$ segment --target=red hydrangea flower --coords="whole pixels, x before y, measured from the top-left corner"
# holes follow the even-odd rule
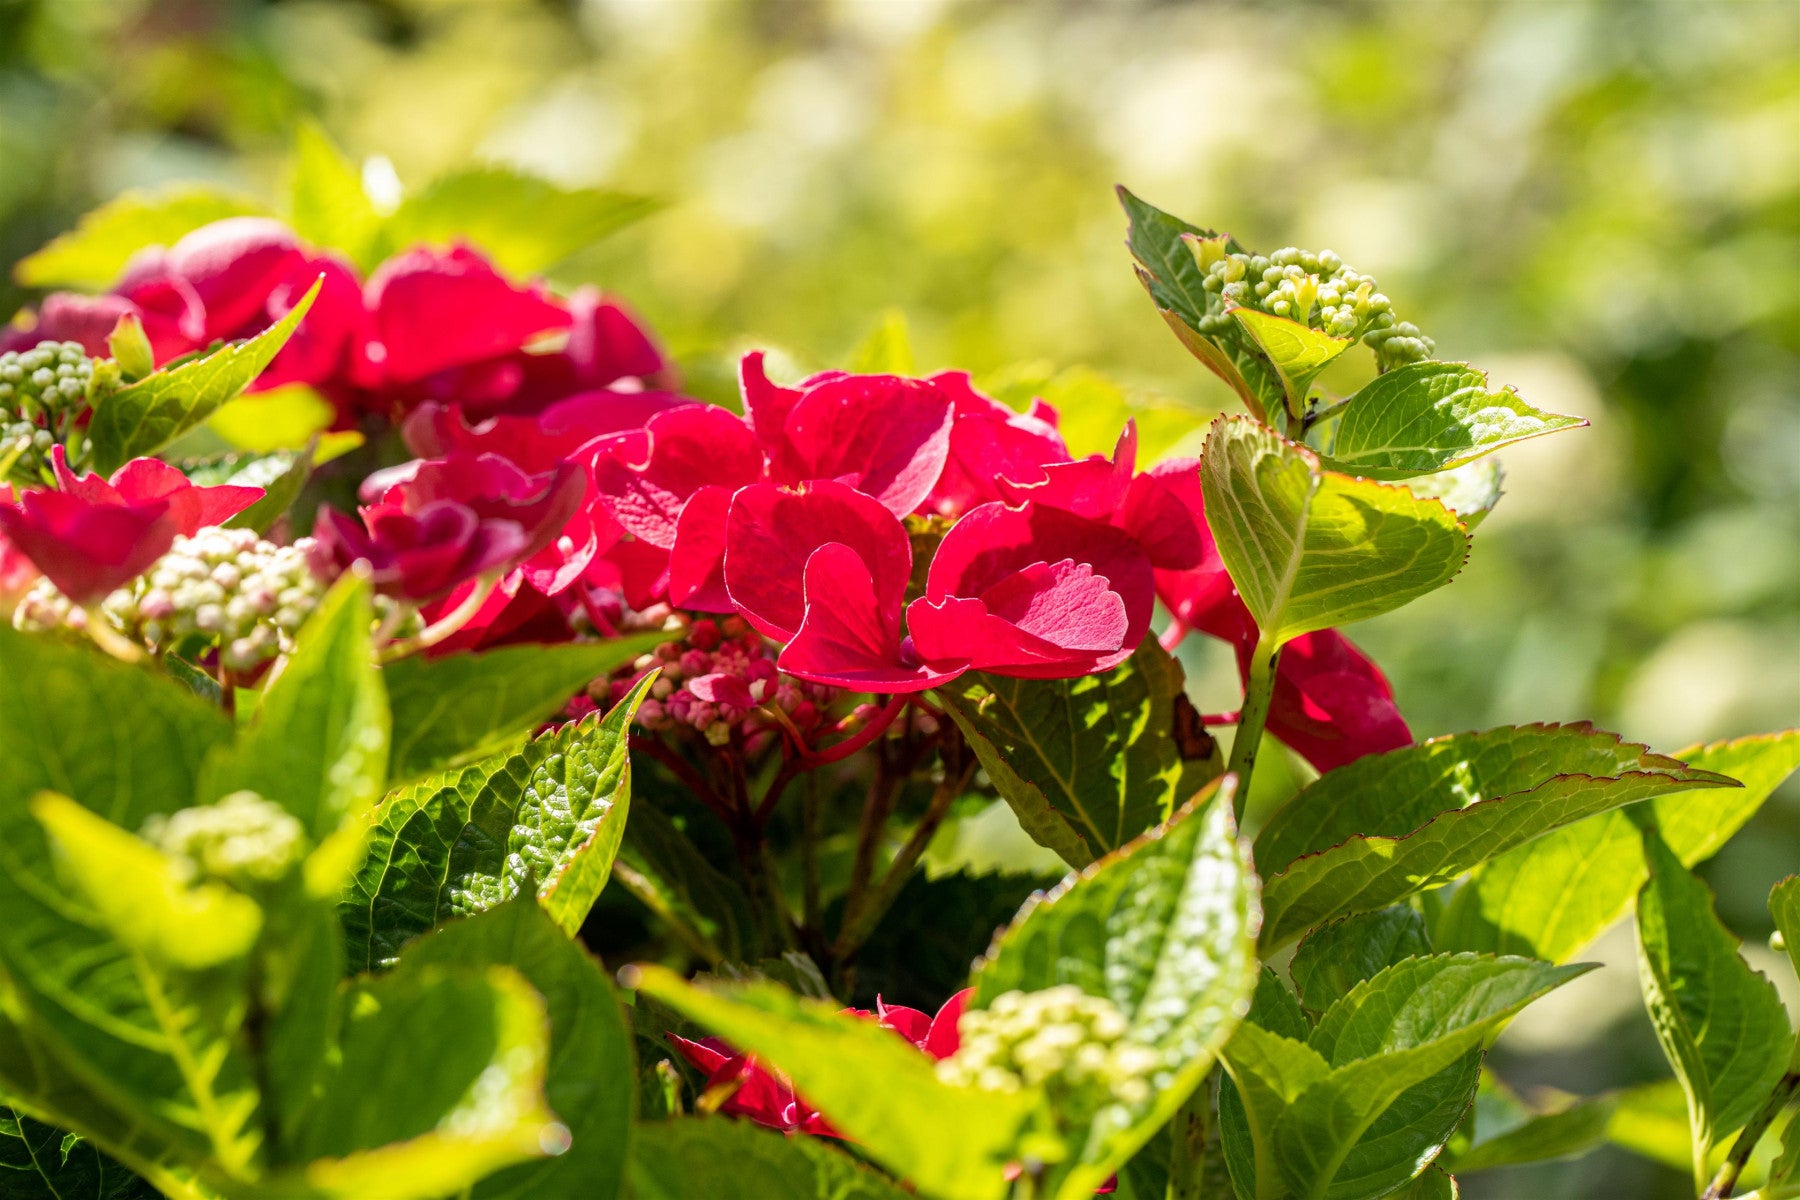
[[[122,503],[45,489],[24,491],[10,503],[0,503],[0,532],[18,553],[22,553],[69,598],[79,604],[89,604],[140,575],[170,548],[178,530],[167,499],[153,499],[138,503]]]
[[[199,486],[192,483],[180,470],[155,458],[141,457],[129,461],[105,481],[93,472],[79,477],[68,467],[64,448],[56,445],[50,452],[60,491],[96,504],[127,506],[167,500],[167,512],[178,533],[189,537],[205,527],[220,525],[262,499],[266,493],[263,488],[233,485]]]
[[[408,448],[421,458],[440,458],[455,453],[494,453],[506,458],[529,473],[540,473],[570,459],[581,458],[589,444],[605,437],[643,428],[654,415],[676,407],[696,404],[688,398],[668,391],[627,392],[604,389],[577,393],[556,401],[535,412],[504,412],[471,421],[461,406],[429,400],[410,412],[400,429]]]
[[[1334,629],[1300,635],[1285,645],[1279,658],[1266,729],[1321,771],[1331,770],[1364,755],[1408,746],[1414,740],[1384,675],[1349,639]],[[1193,628],[1230,643],[1234,648],[1241,678],[1247,681],[1252,653],[1260,632],[1235,590],[1205,523],[1203,495],[1193,460],[1169,463],[1163,479],[1196,518],[1203,545],[1198,563],[1184,570],[1159,569],[1155,575],[1158,594],[1174,618],[1176,636]]]
[[[1029,413],[1021,414],[992,399],[975,392],[965,372],[943,372],[930,380],[951,396],[954,416],[947,457],[942,473],[921,509],[931,514],[954,517],[984,503],[1005,499],[1000,483],[1005,479],[1032,479],[1041,467],[1070,460],[1069,452],[1057,428],[1057,411],[1040,400],[1034,401]]]

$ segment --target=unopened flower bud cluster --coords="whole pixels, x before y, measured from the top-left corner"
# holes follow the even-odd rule
[[[735,728],[748,740],[773,735],[782,718],[773,715],[777,710],[803,736],[819,726],[841,691],[780,674],[775,665],[776,651],[739,616],[695,618],[682,636],[637,659],[620,676],[599,682],[589,691],[595,703],[616,704],[648,670],[660,668],[660,674],[638,711],[637,722],[649,731],[664,731],[686,726],[698,731],[713,745],[724,745]],[[717,676],[734,677],[743,687],[705,689],[714,699],[702,698],[691,686],[695,680]],[[748,705],[717,698],[721,692],[738,691]]]
[[[252,530],[212,527],[176,539],[171,549],[135,582],[110,594],[101,604],[102,611],[124,634],[154,649],[169,649],[196,634],[219,647],[221,665],[235,672],[248,672],[292,648],[292,638],[320,601],[326,587],[308,566],[308,538],[286,547],[260,539]],[[14,623],[24,628],[80,627],[86,619],[46,579],[37,582],[14,613]]]
[[[94,361],[86,355],[80,343],[46,341],[29,350],[0,353],[0,460],[17,454],[13,475],[25,479],[35,478],[48,460],[48,452],[72,424],[72,417],[86,406],[88,389],[94,373]]]
[[[1014,991],[998,996],[988,1008],[965,1011],[959,1022],[960,1048],[937,1065],[938,1076],[948,1083],[999,1091],[1016,1091],[1024,1087],[1044,1088],[1053,1098],[1104,1095],[1132,1107],[1148,1102],[1152,1093],[1151,1078],[1161,1058],[1153,1049],[1127,1039],[1129,1024],[1119,1009],[1106,998],[1089,995],[1071,984],[1029,993]]]
[[[306,832],[300,822],[280,806],[249,790],[231,793],[214,804],[183,809],[168,815],[152,816],[142,829],[145,839],[192,864],[193,877],[222,881],[244,889],[281,881],[303,860],[309,847]]]
[[[1297,321],[1336,337],[1359,335],[1376,353],[1383,369],[1428,358],[1436,347],[1413,323],[1396,321],[1389,298],[1377,290],[1375,280],[1350,268],[1331,250],[1312,252],[1289,246],[1267,256],[1224,252],[1214,243],[1202,243],[1199,254],[1206,273],[1204,287],[1220,296],[1225,305],[1201,319],[1201,332],[1215,335],[1235,333],[1235,320],[1222,307],[1245,307]]]

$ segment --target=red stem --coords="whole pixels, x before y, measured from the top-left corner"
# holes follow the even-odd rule
[[[908,703],[908,695],[894,695],[863,730],[829,747],[801,756],[799,770],[811,770],[840,761],[868,745],[883,734]]]

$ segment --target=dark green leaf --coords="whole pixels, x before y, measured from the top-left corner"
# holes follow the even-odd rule
[[[1187,760],[1177,736],[1177,705],[1183,698],[1182,668],[1150,637],[1128,661],[1109,672],[1070,680],[1020,680],[970,672],[937,693],[975,750],[983,768],[1034,839],[1078,868],[1132,840],[1187,799],[1221,770],[1217,756]]]
[[[1429,361],[1406,364],[1379,376],[1352,397],[1338,423],[1328,464],[1336,469],[1377,479],[1404,479],[1456,467],[1514,442],[1588,424],[1584,419],[1542,412],[1521,400],[1512,388],[1490,389],[1485,373],[1461,363]]]
[[[145,247],[170,245],[199,227],[229,217],[263,213],[263,208],[251,199],[209,188],[189,186],[158,192],[133,191],[122,194],[84,216],[73,231],[63,234],[16,265],[13,276],[24,286],[38,288],[60,287],[96,291],[110,287],[119,277],[129,259]]]
[[[263,498],[225,522],[226,527],[252,529],[263,534],[286,514],[300,495],[311,476],[315,447],[311,445],[299,450],[278,451],[259,455],[234,456],[240,464],[223,482],[238,486],[262,487],[266,493]]]
[[[908,878],[893,907],[894,918],[881,923],[856,955],[856,1000],[871,1006],[876,999],[930,1009],[966,984],[972,963],[986,950],[999,930],[1010,922],[1033,890],[1054,885],[1055,880],[1026,875],[952,873],[936,877],[918,871]]]
[[[624,733],[647,686],[648,680],[603,718],[591,717],[549,733],[520,749],[392,793],[377,813],[364,859],[342,904],[341,915],[347,932],[349,962],[357,969],[372,968],[393,958],[405,942],[451,917],[485,911],[533,886],[542,905],[571,936],[607,879],[628,805],[630,775]]]
[[[94,455],[94,470],[108,475],[133,457],[151,454],[199,424],[252,383],[271,362],[308,311],[321,286],[316,282],[286,316],[256,336],[160,371],[103,398],[95,408],[88,432]]]
[[[1455,893],[1433,932],[1444,948],[1527,955],[1551,961],[1565,961],[1626,912],[1646,877],[1640,834],[1626,812],[1616,811],[1579,821],[1483,864]],[[1687,867],[1711,856],[1754,814],[1789,774],[1800,766],[1800,729],[1680,750],[1675,756],[1693,768],[1730,776],[1744,783],[1741,789],[1686,790],[1658,796],[1650,802],[1653,819],[1668,846]]]
[[[519,275],[536,275],[660,209],[660,200],[602,189],[566,189],[507,169],[482,167],[443,177],[408,199],[388,218],[383,241],[390,251],[419,242],[441,244],[464,239],[478,246],[504,270]]]
[[[0,1106],[0,1200],[155,1200],[162,1194],[142,1179],[95,1148],[92,1143],[26,1117],[12,1109]]]
[[[669,639],[660,631],[601,642],[518,646],[432,659],[412,657],[390,664],[383,672],[393,718],[392,752],[388,771],[391,784],[404,783],[434,771],[486,758],[517,742],[559,711],[582,688]]]
[[[901,1200],[907,1195],[884,1177],[819,1139],[786,1136],[748,1122],[717,1118],[680,1118],[643,1124],[636,1131],[630,1174],[633,1200],[687,1200],[699,1196],[715,1200]]]
[[[1406,489],[1323,470],[1316,454],[1250,419],[1222,417],[1212,425],[1202,457],[1201,476],[1208,521],[1224,564],[1265,637],[1278,644],[1301,634],[1381,615],[1449,582],[1461,568],[1469,550],[1466,530],[1440,502],[1419,499]]]
[[[1738,941],[1714,914],[1710,891],[1682,865],[1652,828],[1642,834],[1650,878],[1638,896],[1640,979],[1656,1035],[1687,1095],[1695,1179],[1704,1185],[1710,1148],[1742,1126],[1767,1097],[1782,1074],[1794,1040],[1784,1008],[1773,983],[1745,963],[1738,953]]]
[[[921,1194],[957,1200],[1000,1200],[1009,1191],[1003,1175],[1042,1099],[1034,1092],[979,1091],[940,1082],[930,1058],[877,1024],[836,1012],[834,1003],[799,999],[787,990],[768,983],[696,986],[659,967],[633,968],[635,986],[743,1051],[757,1054],[792,1078],[795,1088],[876,1161],[915,1184]]]
[[[1403,959],[1431,953],[1431,946],[1422,914],[1410,906],[1398,905],[1330,922],[1312,931],[1302,940],[1288,968],[1304,1008],[1320,1014],[1358,984]]]
[[[1126,1039],[1157,1051],[1161,1061],[1155,1095],[1138,1106],[1110,1099],[1087,1129],[1070,1131],[1075,1161],[1065,1165],[1055,1195],[1088,1195],[1167,1122],[1203,1079],[1247,1005],[1260,973],[1254,942],[1257,922],[1256,881],[1247,854],[1236,836],[1231,804],[1234,787],[1216,785],[1189,802],[1167,823],[1101,860],[1024,909],[975,969],[973,1008],[985,1008],[1003,993],[1071,985],[1112,1002],[1129,1023]]]
[[[402,970],[434,963],[447,968],[509,966],[519,971],[544,1000],[550,1020],[550,1054],[544,1096],[570,1129],[570,1149],[559,1157],[517,1165],[490,1176],[475,1187],[469,1200],[608,1200],[617,1194],[624,1174],[635,1090],[630,1039],[615,993],[598,964],[535,905],[514,901],[468,919],[451,922],[410,946],[402,958]]]
[[[755,955],[756,943],[749,902],[739,884],[712,866],[666,813],[650,803],[638,806],[627,823],[614,872],[621,885],[672,928],[709,964],[744,961]]]

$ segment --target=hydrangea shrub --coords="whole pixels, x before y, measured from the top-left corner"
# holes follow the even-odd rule
[[[1151,459],[1127,419],[1110,454],[1073,455],[1052,405],[1002,403],[961,370],[918,376],[892,323],[843,368],[799,374],[747,353],[730,406],[691,397],[651,333],[617,297],[530,280],[654,205],[490,171],[453,178],[379,210],[329,143],[307,131],[283,211],[135,197],[57,240],[23,269],[52,290],[0,342],[0,1100],[6,1195],[221,1200],[849,1196],[1358,1200],[1455,1196],[1457,1176],[1591,1150],[1629,1096],[1525,1101],[1483,1059],[1510,1017],[1585,972],[1581,948],[1626,913],[1638,928],[1645,1002],[1685,1100],[1696,1195],[1800,1195],[1800,1048],[1773,984],[1748,966],[1694,874],[1800,763],[1800,730],[1661,754],[1585,724],[1515,726],[1416,742],[1382,671],[1340,629],[1453,583],[1500,491],[1494,450],[1579,426],[1455,361],[1331,251],[1254,251],[1121,192],[1130,259],[1163,321],[1243,405],[1195,431],[1198,456]],[[1228,646],[1244,688],[1237,712],[1200,714],[1173,651],[1193,634]],[[1271,813],[1247,807],[1259,755],[1287,751],[1307,781]],[[1770,899],[1789,951],[1800,944],[1800,892],[1789,878]],[[503,262],[467,235],[505,229]]]

